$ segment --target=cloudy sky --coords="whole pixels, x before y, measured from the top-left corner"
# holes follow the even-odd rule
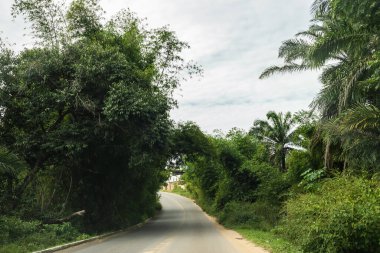
[[[198,62],[204,68],[204,76],[200,79],[194,79],[182,84],[181,89],[177,91],[175,95],[179,102],[179,108],[172,111],[172,117],[177,121],[193,121],[200,125],[203,130],[210,132],[215,129],[226,131],[234,127],[249,129],[255,119],[265,117],[266,112],[270,110],[281,111],[296,111],[302,109],[307,109],[311,101],[320,88],[316,72],[308,72],[275,76],[265,80],[258,79],[261,72],[267,67],[282,62],[277,59],[278,49],[282,41],[291,38],[294,34],[307,28],[310,17],[310,6],[314,0],[174,0],[99,0],[102,6],[109,16],[124,8],[128,8],[137,13],[139,17],[146,17],[151,27],[159,27],[167,24],[175,31],[180,39],[189,42],[191,49],[186,52],[186,56]],[[0,30],[2,37],[7,37],[8,41],[17,43],[17,48],[21,48],[29,40],[24,36],[23,24],[20,19],[12,21],[10,14],[10,7],[13,0],[1,0]]]

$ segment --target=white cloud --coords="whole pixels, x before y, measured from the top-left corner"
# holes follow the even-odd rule
[[[191,120],[196,122],[205,130],[210,132],[214,129],[221,129],[226,131],[232,127],[236,127],[248,129],[255,118],[263,118],[268,110],[287,111],[296,111],[300,109],[306,109],[320,87],[317,77],[318,73],[306,73],[278,76],[260,81],[258,77],[265,68],[281,62],[277,59],[277,52],[281,42],[292,37],[296,33],[307,28],[310,17],[310,6],[314,0],[197,0],[193,1],[185,0],[100,0],[101,4],[110,17],[122,8],[129,8],[141,17],[147,17],[150,27],[159,27],[169,24],[171,29],[175,31],[179,38],[188,42],[192,47],[184,56],[195,60],[201,64],[205,71],[204,76],[199,82],[197,78],[186,82],[175,94],[179,102],[179,109],[172,110],[172,117],[176,120]],[[11,0],[2,0],[0,4],[3,14],[0,18],[0,28],[11,41],[16,42],[29,41],[23,37],[22,23],[19,19],[14,22],[10,22],[11,18],[6,10],[10,10]]]

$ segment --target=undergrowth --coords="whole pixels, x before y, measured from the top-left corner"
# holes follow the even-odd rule
[[[29,252],[46,248],[65,243],[73,241],[85,239],[90,237],[90,235],[81,233],[69,223],[44,225],[37,221],[24,221],[17,217],[9,216],[0,216],[0,253],[20,253]]]

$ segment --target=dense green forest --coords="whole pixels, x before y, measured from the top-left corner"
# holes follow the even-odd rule
[[[255,120],[249,131],[233,129],[226,133],[205,134],[194,122],[175,124],[170,118],[170,110],[177,106],[172,94],[183,79],[201,73],[201,68],[180,58],[182,51],[190,47],[166,27],[151,29],[130,11],[123,11],[106,21],[97,0],[74,0],[67,6],[48,0],[15,0],[12,11],[15,16],[22,15],[30,23],[36,45],[16,53],[6,41],[0,42],[0,252],[25,252],[129,226],[154,215],[158,199],[157,192],[168,177],[169,169],[175,167],[185,168],[184,179],[188,193],[208,212],[216,216],[221,223],[239,229],[266,231],[291,243],[299,252],[322,253],[379,253],[380,246],[380,2],[375,0],[316,0],[312,7],[313,18],[308,29],[282,44],[278,56],[284,60],[284,65],[270,67],[263,72],[261,79],[275,74],[319,69],[323,87],[311,104],[310,110],[294,113],[269,111],[266,119]]]

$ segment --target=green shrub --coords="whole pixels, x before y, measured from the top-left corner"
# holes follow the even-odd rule
[[[266,202],[259,201],[254,203],[238,202],[231,202],[227,203],[224,209],[218,216],[219,221],[223,224],[230,227],[243,227],[261,229],[266,231],[272,229],[278,221],[280,208]]]
[[[58,238],[63,241],[69,241],[74,240],[81,235],[75,227],[74,227],[69,223],[64,223],[62,224],[57,224],[46,226],[45,225],[44,231],[45,233],[49,233],[55,235],[56,238]]]
[[[41,222],[33,221],[23,221],[20,219],[16,217],[10,216],[0,216],[0,244],[4,244],[4,243],[21,239],[25,236],[29,234],[35,233],[37,231],[37,227],[40,223]]]
[[[311,156],[309,152],[295,150],[291,150],[293,151],[290,151],[286,159],[287,167],[288,168],[286,174],[287,180],[292,184],[297,184],[303,180],[303,178],[302,174],[307,170],[313,169],[313,165],[311,161],[312,160]]]
[[[0,252],[3,253],[21,253],[28,252],[28,249],[25,247],[21,245],[15,244],[9,244],[5,245],[0,245]]]
[[[43,225],[38,221],[24,221],[19,218],[11,216],[0,216],[0,252],[28,252],[49,247],[60,244],[72,241],[84,239],[90,236],[86,234],[82,234],[74,227],[70,223]]]
[[[317,253],[378,253],[380,248],[380,192],[379,183],[374,181],[358,178],[344,176],[328,180],[325,180],[315,192],[304,194],[287,202],[285,208],[286,215],[283,220],[282,225],[276,230],[289,239],[302,247],[304,252]]]
[[[287,181],[282,172],[280,172],[278,168],[276,168],[265,162],[258,162],[256,161],[252,163],[252,170],[258,179],[259,183],[255,192],[257,199],[262,201],[267,202],[273,203],[273,205],[280,205],[286,196],[286,193],[290,185]]]
[[[190,198],[192,197],[191,193],[186,189],[188,188],[182,188],[181,186],[177,185],[175,185],[174,190],[173,188],[172,192],[182,196]]]

